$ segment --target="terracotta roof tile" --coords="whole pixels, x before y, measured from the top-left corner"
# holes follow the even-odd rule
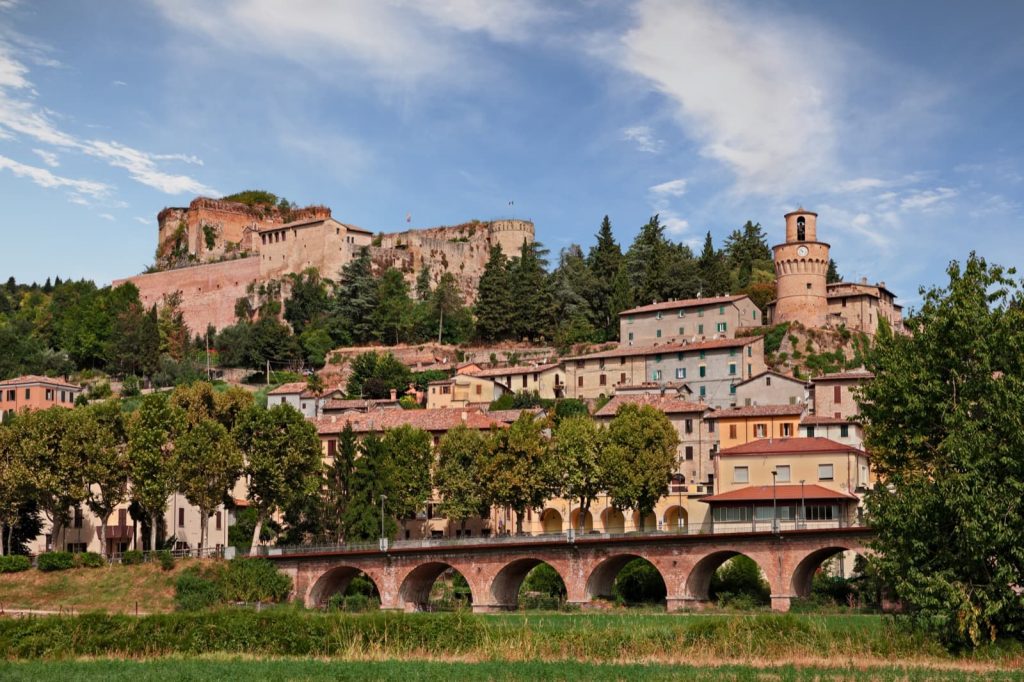
[[[838,499],[858,500],[857,496],[850,493],[834,490],[815,484],[807,484],[803,486],[796,484],[750,486],[702,498],[702,502],[710,503],[770,501],[774,499],[782,501]]]
[[[533,408],[498,410],[484,410],[485,416],[507,423],[511,423],[517,420],[524,411],[538,417],[544,410],[538,406]]]
[[[315,421],[318,431],[321,435],[339,433],[345,428],[346,423],[351,423],[355,433],[375,433],[406,425],[432,432],[445,432],[463,423],[472,429],[487,430],[494,426],[503,426],[504,422],[479,410],[464,410],[453,408],[414,410],[379,409],[364,413],[346,413],[335,418],[329,417],[321,418]]]
[[[685,413],[702,413],[708,410],[708,405],[701,403],[686,401],[674,396],[669,396],[646,394],[627,394],[621,395],[617,394],[599,410],[593,415],[597,417],[614,417],[621,406],[626,404],[649,405],[666,414]]]
[[[301,382],[289,382],[269,391],[267,395],[299,394],[305,391],[307,387],[307,383],[305,381]]]
[[[483,378],[491,378],[524,374],[537,373],[549,370],[558,367],[561,363],[549,363],[535,366],[526,365],[522,365],[500,368],[494,368],[484,369],[472,373],[472,376]]]
[[[787,438],[761,439],[724,449],[718,452],[718,456],[723,457],[739,455],[790,455],[836,453],[845,453],[850,452],[862,455],[868,454],[857,448],[825,438],[817,437],[795,437]]]
[[[791,405],[789,404],[781,405],[758,405],[744,406],[733,408],[724,408],[714,413],[711,417],[717,419],[771,416],[800,416],[804,411],[806,405],[800,404]]]
[[[82,386],[69,383],[61,379],[48,377],[40,375],[25,375],[6,380],[0,382],[0,386],[19,386],[27,384],[34,384],[41,383],[76,390],[82,390]]]
[[[718,305],[731,302],[748,297],[745,295],[732,295],[730,296],[724,296],[704,298],[683,299],[672,301],[666,301],[638,307],[620,312],[619,315],[625,315],[659,311],[660,310],[673,310],[683,308],[711,305]]]

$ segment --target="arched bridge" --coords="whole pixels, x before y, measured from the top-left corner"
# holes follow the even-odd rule
[[[585,608],[595,597],[610,596],[615,577],[625,564],[636,558],[644,558],[658,569],[667,588],[667,610],[699,609],[708,603],[711,580],[716,569],[729,558],[741,554],[757,562],[770,586],[772,609],[787,612],[794,597],[809,595],[812,576],[824,561],[846,550],[866,554],[871,531],[863,527],[693,535],[661,533],[614,536],[553,536],[480,538],[450,542],[432,540],[400,542],[384,551],[375,546],[324,548],[270,548],[266,556],[293,579],[295,594],[311,607],[323,605],[331,595],[343,591],[354,576],[362,572],[376,585],[384,609],[415,611],[426,607],[434,581],[449,568],[463,574],[471,591],[473,611],[486,612],[516,609],[519,590],[528,572],[542,562],[557,570],[567,589],[567,601]]]

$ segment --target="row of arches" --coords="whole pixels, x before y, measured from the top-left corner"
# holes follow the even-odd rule
[[[638,530],[641,526],[641,516],[639,512],[633,511],[628,515],[621,510],[608,506],[598,516],[598,524],[595,528],[595,517],[589,510],[585,512],[578,508],[572,510],[568,527],[562,513],[554,508],[546,508],[541,515],[541,523],[543,534],[557,534],[566,532],[569,528],[584,533],[601,532],[611,534],[620,534],[630,531]],[[685,508],[677,505],[669,508],[660,517],[652,511],[643,518],[643,526],[645,530],[660,530],[685,532],[688,526],[689,518]]]
[[[572,571],[581,568],[568,566],[563,559],[526,556],[507,561],[488,582],[472,571],[472,564],[464,565],[457,562],[429,561],[416,565],[399,578],[397,593],[382,600],[382,607],[412,610],[431,610],[431,593],[442,576],[460,576],[465,586],[464,600],[476,608],[512,610],[518,607],[522,588],[530,572],[543,564],[561,580],[569,601],[582,605],[601,598],[610,598],[615,594],[616,582],[626,567],[639,561],[650,566],[646,579],[660,580],[669,601],[688,602],[696,607],[712,598],[712,580],[717,570],[733,557],[746,556],[757,564],[764,578],[769,574],[755,558],[734,550],[709,552],[684,573],[674,572],[657,557],[652,561],[637,553],[621,552],[604,558],[591,568],[582,583],[572,581]],[[366,574],[358,565],[337,565],[322,573],[310,587],[305,600],[308,606],[325,607],[334,595],[344,593],[355,578],[363,576],[372,583],[377,594],[386,595],[381,576],[368,566]],[[848,551],[849,547],[831,546],[809,552],[796,564],[786,585],[772,584],[772,591],[799,597],[810,596],[813,576],[824,563],[838,554]],[[572,588],[582,584],[583,590]]]

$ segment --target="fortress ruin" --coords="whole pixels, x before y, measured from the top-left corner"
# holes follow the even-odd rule
[[[212,326],[218,329],[234,324],[234,306],[237,299],[246,296],[249,286],[275,280],[315,267],[324,278],[336,280],[340,271],[364,247],[368,248],[376,276],[393,267],[402,272],[411,287],[422,269],[428,268],[433,286],[445,272],[453,274],[467,303],[473,303],[491,247],[497,244],[508,258],[518,256],[522,243],[534,240],[534,224],[527,220],[506,219],[484,222],[475,220],[460,225],[375,234],[369,230],[333,219],[330,207],[314,206],[298,208],[258,205],[199,197],[187,207],[168,207],[158,213],[158,243],[154,271],[113,282],[115,286],[130,281],[139,289],[141,301],[147,307],[160,302],[164,296],[180,290],[185,321],[194,334]]]

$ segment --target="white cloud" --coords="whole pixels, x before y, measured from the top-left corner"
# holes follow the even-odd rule
[[[673,104],[674,112],[687,134],[699,142],[702,155],[723,163],[735,173],[739,192],[774,193],[817,183],[832,169],[836,143],[835,118],[830,108],[835,93],[825,64],[826,54],[835,56],[840,46],[833,43],[826,51],[817,49],[831,37],[778,18],[756,15],[749,10],[735,12],[723,3],[692,2],[680,3],[669,0],[641,0],[635,8],[636,24],[624,35],[616,58],[621,67],[647,80]]]
[[[98,214],[99,217],[110,221],[114,221],[117,219],[112,214],[106,213],[105,213]]]
[[[955,197],[959,194],[958,190],[947,187],[939,187],[934,189],[915,191],[910,192],[903,196],[899,204],[900,209],[904,211],[924,211],[936,209]]]
[[[36,103],[37,95],[27,77],[28,71],[24,64],[14,53],[14,46],[0,35],[0,137],[7,139],[18,136],[63,150],[73,150],[105,161],[111,166],[127,170],[130,176],[140,183],[170,194],[191,193],[216,193],[212,189],[190,176],[167,173],[158,167],[157,161],[178,161],[202,166],[202,161],[195,156],[182,154],[152,154],[112,141],[82,140],[60,129],[53,121],[54,113]],[[50,178],[28,170],[33,167],[18,164],[23,169],[18,175],[31,178],[39,185],[51,187],[68,186]],[[57,156],[53,151],[35,148],[34,152],[50,167],[58,166]],[[44,48],[29,45],[26,50],[38,52]],[[89,181],[73,181],[50,174],[52,178],[74,182]],[[103,184],[105,192],[110,190],[109,185]],[[92,193],[80,189],[86,196]],[[6,168],[14,169],[9,163]]]
[[[625,129],[623,132],[623,139],[636,143],[636,148],[640,151],[651,153],[656,153],[660,152],[663,146],[663,140],[658,139],[649,126],[634,126]]]
[[[38,185],[47,188],[70,188],[80,200],[74,203],[81,203],[85,202],[83,195],[98,199],[107,195],[111,188],[103,183],[87,180],[68,178],[56,175],[44,168],[24,164],[4,156],[0,156],[0,170],[9,170],[16,176],[26,178]]]
[[[144,225],[150,225],[152,222],[152,220],[144,217],[138,216],[134,217],[134,219],[137,222]]]
[[[213,4],[197,0],[152,0],[160,11],[182,29],[204,33],[208,38],[230,50],[247,50],[264,54],[270,51],[319,71],[337,60],[355,62],[366,73],[383,81],[409,85],[427,77],[446,77],[453,80],[464,80],[473,60],[464,59],[467,46],[459,39],[470,34],[482,34],[497,42],[522,42],[531,36],[533,26],[553,14],[534,0],[523,0],[513,3],[498,3],[487,0],[434,0],[426,3],[415,0],[349,0],[345,2],[323,2],[319,0],[294,0],[286,4],[273,0],[234,0]]]
[[[688,221],[684,219],[672,210],[664,209],[659,212],[659,219],[661,224],[665,227],[665,231],[669,234],[677,237],[685,233],[689,230],[689,225]]]
[[[650,187],[649,191],[657,195],[670,196],[677,197],[685,194],[687,187],[687,180],[680,178],[661,183]]]
[[[876,189],[887,186],[889,183],[881,179],[868,177],[864,177],[841,182],[837,185],[837,191],[843,193],[852,193],[865,191],[871,189]]]
[[[44,164],[50,167],[58,167],[60,164],[57,156],[55,153],[40,149],[33,149],[32,151],[42,160]]]
[[[120,80],[114,80],[113,82],[112,80],[112,85],[121,87],[126,86],[127,86],[127,82]]]

